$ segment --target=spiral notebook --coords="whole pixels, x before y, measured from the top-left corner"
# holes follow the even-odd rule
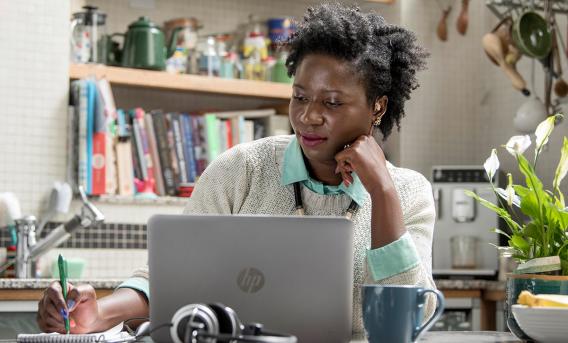
[[[108,343],[129,342],[134,340],[133,337],[126,332],[122,331],[123,326],[122,322],[116,326],[104,332],[85,334],[69,334],[51,333],[29,334],[19,334],[17,337],[17,342],[26,343],[87,343],[91,342],[102,343]]]

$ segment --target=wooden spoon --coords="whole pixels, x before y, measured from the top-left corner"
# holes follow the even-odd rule
[[[462,8],[457,20],[456,24],[457,30],[461,35],[465,35],[467,31],[469,18],[468,13],[468,8],[469,0],[462,0]]]
[[[530,91],[526,87],[526,83],[522,76],[519,74],[514,65],[506,63],[505,58],[505,54],[502,41],[500,39],[496,34],[492,33],[488,33],[483,36],[482,40],[482,44],[485,51],[488,56],[499,65],[499,66],[507,75],[510,79],[514,88],[520,91],[525,95],[530,95]]]
[[[440,20],[437,27],[437,34],[438,38],[442,41],[447,41],[447,19],[451,11],[452,7],[450,6],[445,10],[443,10],[441,19]]]
[[[554,85],[554,90],[555,94],[559,97],[565,97],[568,93],[568,84],[562,77],[563,71],[562,73],[562,68],[561,64],[562,64],[560,57],[557,34],[555,30],[553,30],[553,39],[552,50],[553,54],[552,58],[554,59],[554,70],[556,74],[557,79]]]

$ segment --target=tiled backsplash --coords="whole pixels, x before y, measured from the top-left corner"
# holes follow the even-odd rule
[[[59,248],[90,249],[147,249],[147,234],[146,225],[142,224],[128,224],[104,223],[96,227],[92,227],[84,229],[78,229],[72,234],[71,238],[62,244]],[[0,246],[8,246],[10,242],[10,238],[7,230],[2,229],[0,232]],[[43,238],[61,223],[49,223],[43,231],[42,236]],[[41,240],[41,237],[36,240]]]
[[[89,279],[123,279],[128,277],[134,269],[143,266],[147,261],[147,235],[146,224],[126,224],[104,223],[96,227],[84,229],[77,229],[69,239],[57,248],[53,249],[38,259],[38,267],[41,277],[51,277],[52,265],[60,253],[68,259],[79,259],[85,262],[82,278]],[[5,228],[0,228],[0,247],[5,247],[9,245],[10,239],[8,232]],[[48,223],[41,236],[47,235],[61,223]]]

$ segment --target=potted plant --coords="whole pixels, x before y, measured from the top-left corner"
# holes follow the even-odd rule
[[[533,293],[568,294],[568,210],[560,186],[561,182],[568,172],[568,138],[564,136],[559,162],[557,166],[551,190],[545,188],[536,170],[538,160],[554,128],[556,120],[563,116],[559,114],[550,116],[539,124],[535,132],[535,152],[533,161],[529,161],[523,154],[532,144],[530,135],[511,137],[504,147],[516,160],[520,171],[524,178],[523,184],[514,184],[511,174],[507,174],[507,185],[505,189],[498,187],[493,181],[499,166],[499,159],[494,148],[484,166],[500,204],[495,204],[482,198],[470,191],[468,195],[473,197],[484,206],[495,212],[506,222],[509,233],[493,227],[492,230],[507,237],[509,247],[496,247],[500,249],[506,249],[519,264],[517,270],[507,278],[507,323],[510,330],[521,339],[531,339],[518,327],[510,310],[511,305],[516,303],[517,297],[522,290],[528,290]]]

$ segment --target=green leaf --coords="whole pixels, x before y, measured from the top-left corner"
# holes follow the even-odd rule
[[[513,235],[510,240],[509,243],[516,248],[522,251],[523,253],[528,254],[530,247],[529,243],[521,236],[519,235]]]
[[[542,233],[540,229],[541,226],[533,222],[531,222],[525,226],[523,230],[524,237],[525,236],[531,238],[540,243],[544,242],[543,241]]]
[[[543,187],[541,182],[535,172],[533,168],[528,161],[523,155],[517,155],[517,162],[518,160],[519,169],[526,178],[526,184],[528,188],[534,191],[538,192],[542,192]]]
[[[511,236],[507,233],[497,228],[493,228],[489,231],[491,231],[495,233],[500,234],[507,237],[507,238],[511,239]]]
[[[521,211],[526,215],[532,218],[539,219],[540,217],[540,210],[537,197],[535,193],[536,192],[529,192],[523,197],[521,197]]]
[[[521,228],[519,224],[514,221],[509,213],[504,209],[499,207],[493,203],[485,199],[480,197],[475,193],[468,190],[464,190],[465,194],[476,199],[479,203],[498,214],[507,224],[512,232],[518,232]]]
[[[554,225],[557,230],[563,233],[568,229],[568,212],[565,212],[563,208],[559,208],[553,204],[549,204],[547,207],[547,212],[549,220],[549,225]]]
[[[530,189],[521,185],[513,185],[513,187],[517,195],[522,198],[526,196],[528,193],[532,192]]]

